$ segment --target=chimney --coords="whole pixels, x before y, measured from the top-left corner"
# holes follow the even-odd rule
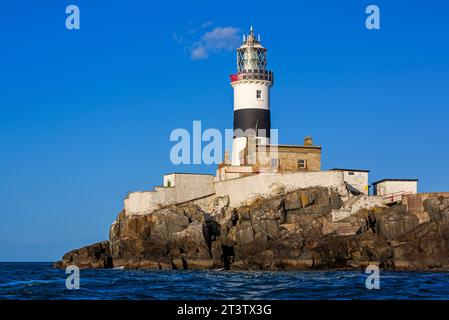
[[[313,140],[311,136],[306,136],[304,139],[304,146],[313,146]]]

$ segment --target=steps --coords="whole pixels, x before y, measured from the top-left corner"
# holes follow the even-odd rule
[[[341,209],[333,210],[331,214],[332,214],[332,221],[336,222],[345,219],[358,211],[363,208],[370,209],[374,207],[385,207],[382,197],[378,196],[358,195],[354,195],[349,198],[343,205]]]

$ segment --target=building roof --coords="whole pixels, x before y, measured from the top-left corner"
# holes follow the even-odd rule
[[[180,172],[173,172],[169,173],[163,175],[165,176],[172,175],[174,174],[179,175],[200,175],[215,176],[212,174],[200,173],[196,173]]]
[[[321,146],[313,145],[292,145],[280,144],[276,145],[272,144],[260,145],[262,144],[257,144],[257,147],[265,147],[269,148],[273,147],[284,148],[298,148],[298,149],[302,148],[317,149],[321,149]]]
[[[399,181],[408,182],[406,181],[411,182],[416,182],[419,180],[417,179],[381,179],[383,180],[379,180],[372,183],[372,185],[375,185],[383,182],[392,181]]]
[[[360,169],[352,169],[338,168],[329,169],[332,171],[347,171],[362,172],[368,172],[366,173],[370,172],[370,170]]]

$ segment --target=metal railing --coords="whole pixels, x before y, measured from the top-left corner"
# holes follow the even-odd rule
[[[402,199],[405,195],[409,195],[413,193],[410,191],[398,191],[400,192],[389,193],[391,194],[382,195],[383,201],[386,203],[392,203],[402,201]]]
[[[260,80],[273,82],[274,80],[274,75],[272,71],[262,70],[252,69],[248,69],[250,70],[245,70],[239,73],[231,75],[231,82],[233,82],[243,80]]]

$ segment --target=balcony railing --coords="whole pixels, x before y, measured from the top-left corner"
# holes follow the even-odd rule
[[[260,80],[273,82],[274,80],[274,75],[272,71],[262,70],[251,69],[247,70],[244,70],[241,72],[230,76],[232,82],[243,80]]]

